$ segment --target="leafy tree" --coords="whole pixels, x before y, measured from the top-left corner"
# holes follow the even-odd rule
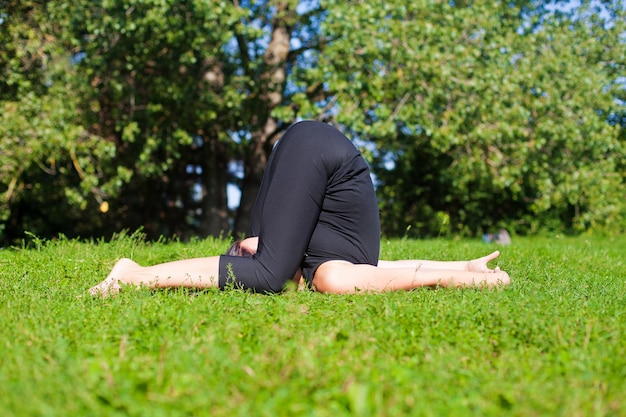
[[[285,127],[302,117],[333,122],[361,141],[377,176],[385,233],[404,233],[408,227],[420,234],[475,233],[500,225],[525,233],[547,228],[581,231],[602,228],[625,230],[623,105],[624,43],[624,9],[620,2],[584,3],[580,8],[562,11],[542,2],[520,1],[501,3],[373,1],[367,2],[310,1],[120,0],[103,2],[54,0],[49,2],[0,0],[0,107],[0,193],[0,221],[5,225],[5,240],[18,237],[23,229],[49,236],[59,231],[86,236],[108,234],[119,229],[143,227],[150,237],[220,234],[230,230],[226,194],[226,183],[234,180],[242,187],[242,201],[234,222],[234,233],[245,232],[268,154]],[[228,163],[242,160],[244,175],[241,180],[229,174]]]
[[[85,171],[79,168],[85,161],[95,157],[106,159],[112,149],[99,143],[83,128],[76,116],[76,100],[69,89],[71,65],[54,35],[54,23],[49,20],[41,1],[1,1],[0,6],[0,83],[0,211],[0,238],[7,240],[21,236],[22,230],[31,230],[44,235],[49,235],[71,227],[79,230],[86,206],[84,195],[90,184],[80,180]]]
[[[315,32],[307,28],[315,11],[296,13],[297,1],[250,2],[200,1],[181,2],[175,1],[158,2],[137,0],[104,3],[82,2],[60,2],[56,9],[60,20],[71,15],[65,37],[68,47],[75,47],[73,53],[80,57],[77,90],[82,85],[83,119],[92,134],[115,146],[117,163],[103,166],[98,189],[109,202],[112,229],[143,226],[153,238],[159,235],[221,234],[229,231],[226,192],[229,160],[242,160],[245,174],[241,182],[242,200],[235,221],[235,232],[248,230],[248,221],[269,152],[284,126],[295,121],[295,113],[283,120],[276,119],[272,111],[284,101],[288,70],[310,46]],[[299,49],[291,48],[294,34],[299,36]],[[200,178],[190,179],[189,171],[193,174],[201,171]],[[197,187],[203,187],[200,193],[192,193]]]
[[[382,223],[386,233],[404,233],[409,227],[421,234],[457,233],[469,234],[504,225],[522,233],[547,228],[582,231],[591,228],[624,229],[624,184],[617,165],[622,151],[617,129],[606,120],[619,106],[614,99],[617,74],[624,74],[624,9],[614,5],[608,21],[587,4],[569,12],[554,13],[534,3],[412,3],[387,1],[334,6],[323,25],[323,32],[334,40],[311,73],[313,78],[323,79],[333,93],[335,120],[351,129],[357,135],[376,144],[373,162],[380,185]]]
[[[228,110],[240,106],[239,80],[235,69],[224,57],[223,47],[232,36],[231,27],[238,17],[232,8],[220,1],[162,1],[67,2],[59,1],[54,11],[56,20],[68,22],[63,32],[66,47],[77,57],[75,87],[80,93],[83,123],[91,133],[114,148],[115,164],[102,164],[94,181],[101,198],[108,203],[107,224],[111,229],[143,227],[151,238],[163,235],[217,234],[228,229],[226,203],[227,164],[232,152],[228,129],[232,127]],[[204,213],[202,222],[197,221],[196,211]]]
[[[4,126],[3,139],[9,152],[19,152],[14,135],[33,119],[73,133],[61,136],[47,129],[29,139],[43,148],[40,153],[28,152],[24,163],[7,165],[2,181],[8,191],[3,213],[5,222],[15,224],[13,238],[25,227],[46,235],[62,230],[71,235],[83,231],[87,235],[107,234],[118,229],[143,227],[150,237],[219,234],[229,231],[226,195],[229,160],[244,160],[243,198],[235,230],[245,230],[267,157],[282,128],[295,120],[295,113],[286,119],[276,120],[272,112],[282,101],[288,70],[311,45],[315,46],[316,31],[306,28],[314,23],[315,10],[296,13],[297,1],[248,2],[206,1],[161,1],[142,0],[99,2],[61,0],[48,2],[3,2],[3,27],[7,45],[17,54],[44,53],[40,60],[65,64],[57,71],[44,65],[32,66],[22,77],[20,63],[9,62],[3,66],[7,75],[25,79],[20,90],[2,98],[12,112],[22,114],[22,118]],[[13,97],[30,97],[31,92],[53,103],[44,110],[16,111]],[[50,154],[57,167],[62,159],[64,169],[39,169]],[[59,210],[59,222],[54,222],[49,203]],[[29,45],[17,39],[22,32],[30,34]],[[300,37],[297,49],[291,48],[293,33]],[[44,105],[24,98],[24,106]],[[39,219],[40,225],[29,225],[27,218]],[[39,90],[30,91],[36,78]],[[33,17],[23,22],[19,18],[25,14]],[[27,176],[34,182],[32,187],[25,183]],[[13,161],[18,161],[17,155],[5,155]],[[51,185],[60,191],[53,195]]]

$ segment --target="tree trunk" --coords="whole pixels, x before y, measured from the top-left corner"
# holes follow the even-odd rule
[[[252,123],[253,129],[249,145],[244,156],[244,178],[242,184],[242,193],[240,205],[237,214],[234,229],[235,235],[250,233],[251,214],[260,186],[267,159],[273,144],[278,138],[276,134],[277,124],[275,119],[271,116],[272,110],[282,103],[287,72],[286,68],[293,25],[297,17],[295,11],[290,8],[289,2],[277,3],[273,23],[272,37],[264,56],[264,69],[260,77],[261,93],[253,104],[254,112]]]
[[[245,174],[242,182],[241,191],[241,199],[234,225],[234,233],[236,237],[242,234],[247,235],[250,233],[251,218],[252,212],[261,183],[269,152],[266,149],[266,144],[272,142],[272,138],[276,128],[276,124],[272,118],[268,118],[264,128],[254,133],[250,141],[244,160],[244,170]]]
[[[201,149],[202,161],[202,183],[203,191],[202,196],[199,232],[202,237],[211,236],[219,237],[227,235],[229,231],[228,217],[227,196],[226,191],[228,175],[228,153],[225,144],[221,142],[218,138],[208,138]]]

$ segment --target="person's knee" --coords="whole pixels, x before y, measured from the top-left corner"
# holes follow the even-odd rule
[[[312,284],[316,291],[324,293],[331,293],[338,294],[347,292],[342,278],[344,275],[344,266],[342,261],[330,261],[319,266],[316,271],[313,279]]]

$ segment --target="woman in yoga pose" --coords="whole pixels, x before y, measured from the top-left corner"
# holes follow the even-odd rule
[[[335,293],[350,293],[361,291],[409,290],[420,287],[462,287],[507,285],[510,281],[508,274],[498,268],[490,269],[487,264],[499,256],[498,252],[474,260],[445,262],[420,260],[379,261],[380,225],[376,198],[368,166],[354,145],[334,127],[318,122],[298,122],[288,129],[275,147],[269,159],[253,212],[250,238],[237,242],[227,255],[182,260],[144,267],[128,259],[119,260],[105,280],[90,289],[91,294],[105,296],[118,291],[121,283],[148,286],[152,288],[179,287],[201,288],[234,286],[259,292],[273,293],[282,291],[290,280],[299,281],[302,276],[317,291]]]

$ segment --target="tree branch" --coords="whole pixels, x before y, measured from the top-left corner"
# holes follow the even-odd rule
[[[248,50],[247,46],[247,41],[242,34],[238,31],[236,27],[233,27],[238,46],[241,55],[242,65],[243,69],[247,76],[252,76],[249,73],[249,68],[251,60]],[[240,0],[232,0],[233,5],[238,9],[242,8],[241,7],[239,1]],[[245,22],[239,22],[243,24]]]

